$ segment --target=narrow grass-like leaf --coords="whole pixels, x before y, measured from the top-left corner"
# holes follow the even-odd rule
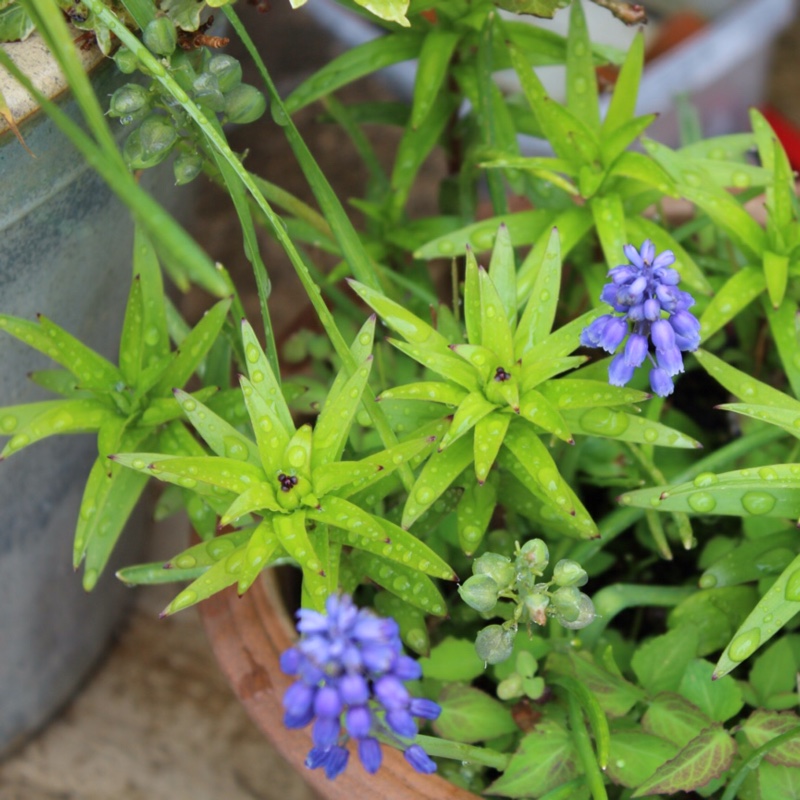
[[[607,169],[613,170],[614,163],[622,154],[658,117],[654,113],[634,118],[621,125],[611,133],[606,135],[601,141],[601,147],[603,163]]]
[[[313,439],[313,431],[310,425],[303,425],[294,434],[287,445],[283,458],[285,468],[293,470],[299,475],[310,478],[312,465]]]
[[[276,500],[276,494],[273,483],[260,481],[246,489],[234,499],[221,516],[219,526],[223,527],[234,524],[238,524],[241,519],[253,513],[263,515],[265,510],[268,511],[282,513],[283,509]]]
[[[408,384],[385,390],[380,396],[380,400],[416,400],[440,403],[450,406],[458,406],[468,394],[467,390],[453,384],[437,381],[426,381]]]
[[[485,398],[482,392],[474,392],[467,395],[459,405],[455,413],[450,427],[440,442],[438,450],[441,451],[450,446],[461,437],[473,429],[478,422],[497,408],[496,404],[492,403]]]
[[[602,128],[604,136],[618,129],[633,119],[644,63],[644,36],[640,32],[630,44],[625,60],[618,74],[610,104]]]
[[[509,320],[505,313],[503,301],[489,275],[484,269],[479,268],[478,273],[481,302],[481,314],[482,344],[497,355],[502,364],[511,365],[514,360],[513,334]]]
[[[683,448],[701,448],[700,443],[683,433],[660,423],[617,409],[598,407],[585,410],[565,410],[563,414],[565,421],[574,434],[579,435],[598,436],[626,442]]]
[[[471,556],[479,547],[487,530],[497,502],[497,493],[494,481],[488,482],[475,482],[467,485],[457,507],[457,527],[459,544],[466,555]]]
[[[705,341],[733,319],[744,308],[759,296],[764,290],[766,286],[764,272],[753,267],[746,267],[730,277],[715,295],[700,318],[701,328],[701,341]]]
[[[540,387],[540,392],[554,404],[558,409],[565,410],[638,404],[649,399],[651,395],[647,393],[625,387],[615,387],[603,382],[576,378],[562,378],[554,381],[548,381]]]
[[[163,568],[162,562],[151,562],[122,568],[115,573],[115,577],[119,579],[126,586],[131,587],[145,585],[157,585],[175,582],[192,581],[199,577],[206,571],[207,567],[201,567],[167,570]]]
[[[569,33],[567,38],[566,81],[567,96],[566,101],[567,108],[592,130],[599,131],[600,121],[598,102],[597,81],[593,55],[583,7],[581,3],[572,3],[570,12]]]
[[[620,197],[614,193],[591,198],[590,205],[598,235],[606,262],[610,269],[618,265],[624,257],[623,248],[627,242],[624,208]]]
[[[128,386],[136,386],[143,366],[144,356],[144,335],[145,327],[143,295],[140,276],[135,276],[131,284],[126,306],[119,347],[118,364],[123,377]]]
[[[475,424],[473,454],[476,478],[479,484],[483,484],[486,480],[500,450],[512,416],[506,413],[491,413]]]
[[[525,419],[547,432],[553,434],[567,443],[575,444],[566,421],[558,409],[540,392],[535,389],[530,389],[520,398],[520,417]]]
[[[790,384],[795,397],[800,397],[800,329],[798,325],[800,321],[800,316],[797,303],[793,300],[786,298],[779,308],[775,309],[764,303],[765,312],[783,369]]]
[[[406,501],[402,517],[402,528],[408,528],[438,499],[460,474],[472,461],[472,443],[469,437],[460,438],[444,451],[434,453],[426,462]]]
[[[516,269],[514,252],[510,236],[506,225],[500,224],[493,249],[489,266],[488,275],[501,301],[504,312],[512,328],[516,325],[517,300],[516,289]],[[474,344],[479,344],[482,342],[477,340]]]
[[[388,342],[408,356],[432,371],[470,391],[478,391],[481,387],[481,381],[475,368],[457,356],[455,352],[460,346],[449,347],[446,355],[440,353],[436,350],[430,350],[425,347],[406,343],[390,338]]]
[[[787,289],[789,259],[788,255],[776,253],[770,250],[765,250],[763,254],[763,267],[767,290],[773,308],[777,309],[783,301]]]
[[[430,112],[444,83],[448,67],[460,38],[460,33],[433,26],[426,35],[420,51],[415,81],[410,124],[414,128],[418,128]]]
[[[240,596],[253,584],[265,567],[274,561],[276,556],[280,556],[283,552],[271,522],[266,520],[257,526],[247,544],[244,556],[244,564],[237,583],[237,592]]]
[[[273,408],[255,388],[244,376],[240,376],[240,381],[245,404],[248,412],[255,437],[261,463],[269,476],[275,474],[282,468],[282,457],[289,440],[289,434],[274,412]]]
[[[243,529],[216,536],[210,540],[191,546],[172,558],[162,565],[165,571],[195,568],[208,568],[230,554],[242,544],[246,544],[252,534],[252,529]]]
[[[720,411],[729,411],[781,427],[793,436],[800,438],[800,409],[794,406],[794,400],[791,408],[777,408],[772,406],[737,403],[723,404],[716,407]]]
[[[306,527],[306,513],[302,511],[296,511],[288,515],[276,515],[272,517],[272,522],[280,543],[290,556],[296,560],[301,567],[303,574],[304,594],[318,611],[324,607],[324,602],[327,595],[327,584],[323,571],[323,565],[309,538]]]

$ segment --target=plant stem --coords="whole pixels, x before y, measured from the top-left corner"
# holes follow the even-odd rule
[[[608,800],[603,775],[598,765],[585,722],[583,717],[583,713],[580,703],[572,692],[567,692],[568,710],[571,733],[580,759],[583,766],[587,783],[592,793],[594,800]]]
[[[490,767],[502,772],[506,769],[511,759],[510,755],[486,748],[424,735],[417,735],[415,743],[421,745],[428,755],[460,761],[465,761]]]

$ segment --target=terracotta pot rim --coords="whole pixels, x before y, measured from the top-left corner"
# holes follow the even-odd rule
[[[353,749],[347,770],[332,782],[326,779],[322,770],[309,770],[303,765],[311,744],[310,728],[290,731],[283,726],[282,696],[293,680],[280,671],[279,656],[295,639],[294,625],[282,599],[274,571],[269,570],[240,598],[233,586],[201,603],[198,608],[216,659],[237,697],[257,726],[288,763],[325,800],[346,800],[369,795],[372,800],[395,800],[414,797],[423,800],[479,800],[478,796],[454,785],[438,775],[423,775],[414,771],[397,749],[385,747],[382,766],[376,775],[368,775],[361,766]]]

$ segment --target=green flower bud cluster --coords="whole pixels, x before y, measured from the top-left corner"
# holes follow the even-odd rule
[[[514,700],[524,696],[532,700],[539,700],[544,693],[545,689],[544,679],[536,674],[538,663],[532,654],[522,649],[516,656],[514,671],[500,682],[497,687],[497,696],[503,700]]]
[[[112,95],[108,114],[126,125],[138,124],[128,137],[123,148],[124,157],[131,169],[143,169],[162,163],[173,151],[178,153],[173,167],[176,183],[182,185],[191,182],[202,170],[203,158],[191,119],[179,102],[165,91],[157,81],[152,80],[148,87],[133,82],[120,88]],[[265,95],[253,86],[242,83],[242,68],[238,60],[227,54],[214,53],[206,48],[188,52],[176,48],[175,27],[166,17],[158,17],[149,24],[143,33],[143,42],[154,54],[162,56],[174,79],[196,104],[211,114],[219,115],[221,121],[241,124],[255,121],[267,110]],[[123,47],[115,54],[115,61],[122,72],[129,74],[142,70],[137,58],[131,51]]]
[[[596,616],[592,600],[578,589],[587,583],[588,575],[581,565],[571,559],[562,559],[554,567],[552,577],[548,582],[540,580],[549,564],[549,551],[542,539],[532,539],[517,548],[514,559],[492,552],[485,553],[473,562],[473,575],[459,587],[459,593],[465,603],[483,615],[502,616],[508,620],[501,625],[491,625],[481,630],[475,643],[479,658],[490,664],[499,663],[510,655],[514,637],[519,623],[544,625],[550,616],[567,629],[579,629],[587,626]],[[498,604],[503,599],[513,604],[513,612],[509,614],[509,603]]]

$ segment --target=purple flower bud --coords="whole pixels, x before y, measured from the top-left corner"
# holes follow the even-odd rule
[[[411,715],[407,710],[394,710],[388,711],[385,718],[387,725],[398,735],[405,738],[413,738],[417,733],[417,725]]]
[[[290,676],[296,675],[303,658],[302,654],[297,649],[292,647],[280,655],[279,663],[281,671]]]
[[[622,265],[611,269],[608,273],[608,277],[611,277],[614,284],[618,286],[633,281],[639,273],[638,269],[633,268],[629,265]]]
[[[681,291],[673,287],[660,284],[655,289],[656,298],[660,303],[663,310],[671,313],[677,309],[680,299]]]
[[[604,329],[599,344],[601,348],[610,353],[614,352],[624,339],[628,332],[628,324],[621,318],[615,317],[611,317]]]
[[[309,609],[300,609],[297,613],[297,630],[302,634],[310,634],[319,633],[327,631],[329,626],[328,619],[323,615],[316,611]]]
[[[648,281],[644,276],[639,276],[631,283],[628,289],[629,292],[632,297],[639,297],[646,290]]]
[[[656,358],[658,366],[666,371],[668,375],[673,376],[684,371],[683,361],[680,350],[675,346],[665,350],[656,349]]]
[[[382,760],[382,752],[380,744],[376,738],[362,738],[358,744],[358,750],[359,758],[366,772],[370,774],[375,774],[381,766]]]
[[[294,715],[301,716],[307,713],[313,706],[315,699],[316,689],[299,681],[291,685],[284,695],[282,702],[285,709]]]
[[[673,252],[669,250],[665,250],[654,259],[652,263],[653,271],[658,274],[663,270],[670,267],[676,260]],[[679,274],[677,280],[673,283],[677,284],[680,279]],[[665,280],[669,284],[672,280]]]
[[[389,670],[396,656],[396,650],[388,645],[373,643],[369,643],[362,646],[361,657],[364,665],[366,669],[374,673],[382,673]]]
[[[330,753],[324,766],[326,778],[332,780],[344,771],[347,765],[349,757],[349,753],[347,749],[339,746],[334,746],[330,748]]]
[[[308,725],[314,719],[313,707],[310,706],[306,709],[299,712],[292,710],[286,710],[284,716],[284,726],[290,729],[299,729]]]
[[[643,310],[645,319],[652,322],[660,319],[661,311],[661,306],[657,299],[650,298],[645,301]]]
[[[651,338],[653,343],[657,350],[667,350],[675,347],[675,333],[668,320],[663,319],[659,319],[652,324],[651,331]]]
[[[620,353],[613,359],[609,365],[608,376],[609,384],[615,386],[625,386],[632,378],[636,367],[626,365],[624,358],[624,353]]]
[[[436,764],[419,745],[411,745],[404,753],[404,757],[413,768],[418,772],[425,774],[431,774],[435,772],[437,768]]]
[[[644,310],[644,302],[630,306],[627,312],[627,319],[635,323],[643,321],[645,319]]]
[[[312,635],[304,638],[299,642],[298,647],[306,658],[315,664],[322,664],[329,660],[331,644],[327,638],[319,635]]]
[[[633,245],[628,244],[623,247],[624,254],[629,260],[630,264],[640,269],[643,269],[645,265],[640,254]]]
[[[397,635],[397,624],[391,619],[378,617],[371,614],[360,614],[353,627],[352,634],[353,638],[360,641],[375,641],[388,642]]]
[[[701,327],[699,322],[693,314],[685,310],[678,310],[669,318],[669,322],[676,334],[689,338],[698,335]]]
[[[655,255],[655,247],[651,240],[647,239],[642,244],[639,252],[642,260],[646,266],[652,265]]]
[[[391,675],[385,675],[375,682],[373,689],[375,696],[378,700],[387,710],[402,709],[407,708],[410,698],[408,691],[402,683],[396,678]]]
[[[322,717],[318,717],[314,723],[312,730],[312,740],[316,746],[326,748],[331,747],[337,743],[340,731],[340,726],[338,718]]]
[[[662,268],[658,269],[654,269],[654,275],[663,285],[676,286],[680,283],[680,275],[676,270],[667,268]],[[657,261],[667,254],[673,255],[667,251],[661,254],[656,261]],[[674,261],[674,255],[671,260]]]
[[[442,709],[438,703],[426,698],[415,698],[411,699],[409,710],[412,715],[416,717],[432,720],[436,719],[440,716]]]
[[[606,326],[613,317],[607,314],[596,319],[585,328],[583,330],[580,335],[580,342],[583,346],[592,347],[599,347]]]
[[[655,367],[650,371],[649,378],[651,388],[656,395],[660,397],[666,397],[673,393],[674,387],[673,381],[667,372],[663,368]]]
[[[647,337],[633,332],[629,337],[626,343],[623,353],[623,357],[625,365],[636,368],[642,364],[647,356],[649,347]]]
[[[345,726],[349,734],[355,738],[359,739],[365,737],[370,733],[372,726],[372,715],[367,706],[354,706],[349,708],[345,716]]]
[[[330,686],[325,686],[317,690],[314,700],[314,713],[319,717],[328,717],[338,720],[342,710],[342,702],[338,691],[334,688]]]
[[[421,679],[422,673],[422,669],[417,661],[405,655],[402,655],[397,658],[392,671],[395,676],[400,680],[404,681]]]
[[[330,758],[331,752],[331,748],[313,747],[309,752],[305,760],[305,766],[310,769],[315,769],[325,764]]]
[[[339,692],[342,702],[348,705],[358,705],[366,703],[369,698],[369,688],[367,682],[361,675],[355,674],[349,674],[342,676],[339,685]]]
[[[613,284],[606,284],[601,291],[600,300],[612,306],[615,311],[619,312],[623,312],[626,310],[627,306],[621,304],[619,297],[619,288]]]

